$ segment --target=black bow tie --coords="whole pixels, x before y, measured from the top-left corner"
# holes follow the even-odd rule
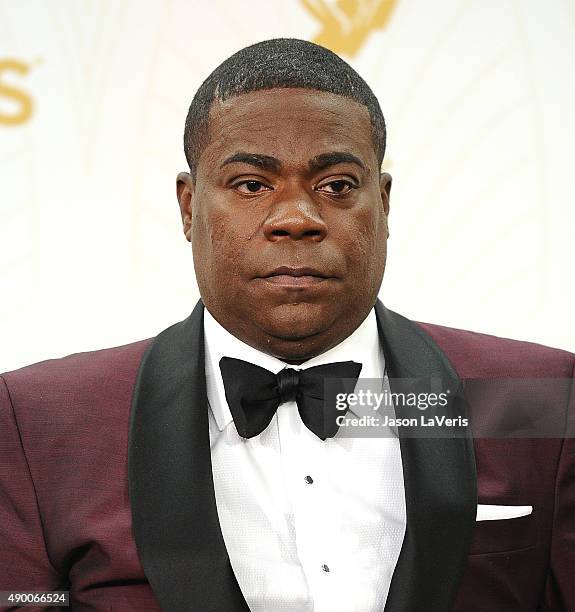
[[[296,400],[300,416],[305,426],[323,440],[336,434],[338,428],[336,417],[346,412],[336,407],[336,393],[352,393],[363,364],[351,361],[331,363],[300,370],[285,368],[276,375],[266,369],[245,361],[228,357],[222,357],[219,363],[223,379],[226,397],[239,435],[245,438],[250,438],[259,434],[268,426],[279,405],[286,402]],[[324,398],[324,382],[328,378],[328,396]]]

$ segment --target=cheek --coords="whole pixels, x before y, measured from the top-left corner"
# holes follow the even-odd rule
[[[354,279],[358,283],[364,282],[366,275],[370,275],[377,271],[379,263],[385,258],[387,230],[385,215],[372,211],[355,219],[354,225],[347,230],[347,236],[354,236],[353,240],[349,242],[345,250],[354,269],[359,272]]]
[[[199,213],[193,220],[192,234],[194,258],[197,263],[197,273],[208,279],[218,279],[218,284],[221,284],[221,279],[225,277],[229,279],[237,274],[237,263],[242,251],[240,242],[235,223],[224,215],[214,212],[203,214]]]

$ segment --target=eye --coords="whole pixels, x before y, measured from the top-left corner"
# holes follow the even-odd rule
[[[240,193],[249,195],[250,194],[257,194],[270,189],[269,187],[265,185],[261,182],[257,180],[252,179],[250,180],[244,180],[233,185],[234,189],[237,189]]]
[[[325,192],[331,194],[344,195],[348,193],[353,189],[357,187],[355,184],[350,181],[342,179],[338,179],[325,184],[317,189],[321,191],[326,190]]]

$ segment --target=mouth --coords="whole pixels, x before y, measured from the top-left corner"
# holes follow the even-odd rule
[[[268,273],[260,278],[266,282],[279,287],[296,288],[305,288],[323,283],[336,278],[315,268],[307,267],[297,267],[281,266]]]

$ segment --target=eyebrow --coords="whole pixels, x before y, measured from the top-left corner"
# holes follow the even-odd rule
[[[316,156],[309,161],[309,167],[311,172],[317,172],[325,169],[331,166],[343,163],[351,163],[356,165],[365,171],[365,167],[362,161],[356,155],[346,152],[328,152]]]
[[[277,172],[281,167],[281,162],[275,158],[267,155],[239,151],[227,158],[221,163],[220,167],[223,167],[228,164],[235,163],[245,163],[272,172]]]
[[[274,157],[256,153],[251,153],[243,151],[239,151],[228,157],[221,163],[220,167],[233,163],[245,163],[262,169],[268,171],[277,173],[281,169],[282,165],[280,161]],[[356,155],[346,152],[333,151],[317,155],[308,162],[310,172],[315,173],[334,165],[342,163],[351,163],[356,165],[365,170],[365,165]]]

